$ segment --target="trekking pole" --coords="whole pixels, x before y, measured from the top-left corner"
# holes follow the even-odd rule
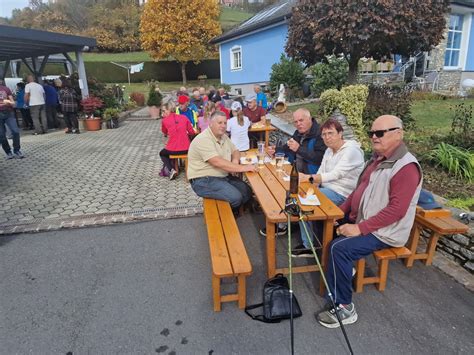
[[[300,211],[299,215],[299,219],[302,223],[300,224],[303,225],[304,232],[307,238],[305,238],[309,241],[310,247],[314,256],[321,275],[322,279],[327,291],[330,300],[335,312],[337,319],[339,323],[346,342],[348,346],[349,350],[352,355],[354,354],[348,337],[341,319],[337,311],[336,304],[329,286],[325,277],[324,271],[321,265],[320,261],[313,244],[312,239],[313,234],[316,238],[312,230],[312,236],[309,235],[307,226],[304,220],[304,214]],[[290,269],[290,276],[291,274],[291,267]],[[291,291],[291,284],[290,286],[290,293]]]
[[[293,355],[294,353],[294,335],[293,312],[293,299],[292,276],[292,272],[291,241],[291,214],[287,212],[287,221],[288,225],[287,229],[288,233],[288,247],[289,269],[289,286],[290,308],[290,328],[291,348],[291,354]]]

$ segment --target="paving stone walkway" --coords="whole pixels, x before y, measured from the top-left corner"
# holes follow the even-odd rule
[[[118,129],[89,132],[84,132],[79,135],[67,135],[60,131],[56,131],[40,136],[34,136],[26,132],[21,137],[22,150],[27,158],[20,160],[8,160],[0,159],[0,234],[39,230],[56,229],[69,226],[81,226],[147,218],[154,218],[190,215],[202,212],[201,199],[196,196],[182,172],[174,182],[158,176],[162,164],[158,153],[163,147],[164,139],[161,133],[161,121],[152,120],[130,121],[122,122]]]

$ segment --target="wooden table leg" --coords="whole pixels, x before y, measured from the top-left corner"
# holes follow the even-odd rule
[[[425,261],[425,265],[431,265],[433,260],[434,255],[436,248],[437,243],[440,236],[440,234],[433,232],[429,240],[427,248],[427,257]]]
[[[322,243],[322,250],[321,265],[325,273],[327,271],[328,259],[329,249],[329,245],[333,238],[334,219],[324,220],[323,238]],[[320,295],[324,295],[325,291],[325,287],[322,276],[320,278]]]
[[[265,132],[265,147],[268,147],[269,143],[269,133],[270,133],[267,129]]]
[[[405,263],[406,267],[412,267],[417,253],[417,248],[420,236],[421,229],[420,228],[416,222],[415,222],[412,228],[408,244],[408,248],[410,249],[411,253],[409,257],[405,259]]]
[[[266,220],[266,237],[267,259],[267,269],[268,277],[270,278],[274,277],[275,273],[276,265],[276,259],[275,252],[276,254],[275,237],[275,224]]]

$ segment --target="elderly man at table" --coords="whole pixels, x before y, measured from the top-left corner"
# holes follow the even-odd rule
[[[253,165],[240,165],[240,153],[230,139],[226,134],[227,123],[227,119],[224,113],[217,111],[211,115],[209,127],[196,137],[192,142],[189,148],[188,155],[188,162],[187,175],[193,189],[198,196],[202,197],[228,201],[235,213],[241,205],[249,201],[252,195],[250,187],[244,182],[231,174],[255,171],[257,168]]]
[[[358,316],[352,300],[352,274],[353,262],[370,254],[375,250],[403,246],[407,242],[415,216],[416,206],[422,183],[422,175],[421,168],[417,160],[407,149],[403,141],[403,129],[402,122],[397,116],[383,115],[376,119],[368,133],[372,143],[374,153],[362,172],[355,190],[340,207],[346,215],[347,223],[341,223],[336,232],[339,237],[330,243],[327,276],[329,288],[335,298],[336,310],[330,307],[316,315],[318,322],[325,327],[334,328],[339,326],[335,313],[338,312],[343,324],[351,324],[357,321]]]
[[[318,170],[327,147],[321,138],[319,125],[315,119],[311,117],[311,113],[306,108],[300,108],[293,113],[294,124],[296,129],[293,135],[286,144],[276,147],[276,152],[282,152],[289,157],[290,162],[296,161],[297,168],[300,173],[309,174],[315,174]],[[280,224],[276,230],[276,235],[282,235],[286,234],[286,225]],[[275,154],[275,147],[269,146],[266,151],[271,155]],[[261,235],[266,236],[266,227],[260,230]]]

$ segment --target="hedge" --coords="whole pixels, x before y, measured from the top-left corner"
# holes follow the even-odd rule
[[[179,62],[169,61],[162,61],[158,62],[145,62],[144,70],[138,73],[131,74],[130,78],[132,82],[142,82],[150,80],[166,81],[182,81],[181,68]],[[118,82],[127,82],[127,71],[120,67],[109,62],[85,62],[86,72],[89,77],[94,77],[103,82],[113,83]],[[216,79],[220,78],[219,60],[214,59],[210,60],[205,60],[198,64],[188,63],[186,67],[187,80],[197,80],[198,75],[206,75],[208,79]],[[54,75],[65,74],[66,70],[63,65],[55,64],[47,64],[45,68],[44,75]],[[30,74],[29,70],[23,64],[20,69],[20,76],[25,77]]]

